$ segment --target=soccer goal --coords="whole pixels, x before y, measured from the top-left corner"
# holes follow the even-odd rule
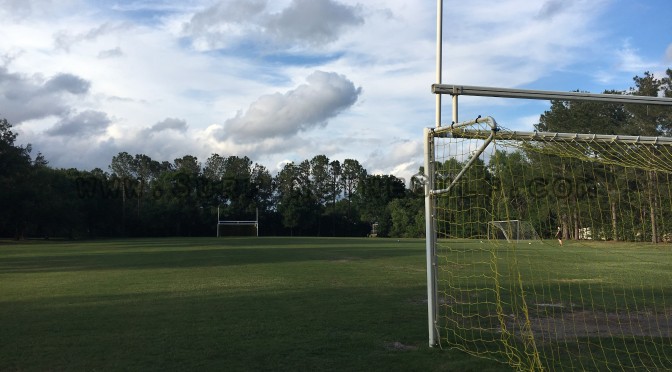
[[[672,232],[672,138],[510,131],[499,126],[493,118],[488,117],[425,130],[425,162],[428,257],[428,306],[430,321],[430,343],[501,361],[518,370],[672,370],[672,246],[656,243]]]
[[[487,235],[489,239],[504,239],[510,243],[515,242],[517,243],[523,240],[531,241],[532,240],[539,240],[539,236],[533,226],[529,221],[513,220],[504,220],[500,221],[488,221],[487,227],[488,231]]]
[[[259,236],[259,214],[257,209],[255,213],[255,220],[220,220],[220,211],[218,207],[217,212],[217,224],[216,229],[217,233],[217,237],[247,236]]]

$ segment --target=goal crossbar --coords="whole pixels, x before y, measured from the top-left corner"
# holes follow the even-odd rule
[[[672,98],[644,96],[609,94],[602,94],[578,92],[568,92],[537,90],[517,89],[479,86],[470,86],[450,84],[432,84],[432,92],[436,94],[448,94],[454,96],[462,95],[507,98],[548,100],[583,101],[594,101],[627,104],[625,103],[655,105],[672,106]]]
[[[466,165],[446,188],[429,191],[433,196],[448,193],[472,164],[486,149],[494,141],[522,141],[528,143],[534,142],[547,144],[545,148],[537,150],[547,153],[556,153],[560,151],[565,154],[606,164],[621,163],[627,166],[638,167],[644,169],[651,169],[655,166],[658,171],[672,173],[672,164],[669,160],[672,156],[672,138],[666,137],[590,134],[580,133],[542,132],[511,131],[500,128],[494,119],[489,117],[451,125],[447,127],[432,128],[427,131],[427,135],[433,138],[457,138],[472,139],[482,141],[479,147],[473,151]],[[651,149],[646,156],[631,157],[627,154],[633,149],[639,147],[645,147]],[[484,129],[482,124],[488,124]]]
[[[226,220],[228,221],[218,221],[218,225],[257,225],[258,221],[230,221]]]
[[[551,142],[573,142],[596,143],[614,143],[651,145],[666,146],[672,147],[672,138],[668,137],[636,136],[575,133],[511,131],[496,131],[494,135],[494,139],[501,140],[521,140]],[[471,121],[448,127],[437,128],[433,130],[434,135],[438,137],[485,139],[492,135],[492,130],[456,130],[456,128],[460,128],[475,122]]]

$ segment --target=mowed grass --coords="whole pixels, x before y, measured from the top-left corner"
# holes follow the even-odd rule
[[[509,370],[505,365],[468,356],[458,351],[427,348],[427,330],[424,240],[296,238],[174,238],[73,242],[0,242],[0,371],[87,370],[281,370],[401,370],[405,371],[424,370],[484,371]]]
[[[74,242],[0,242],[0,370],[230,370],[368,370],[412,371],[416,370],[485,371],[511,370],[507,365],[473,357],[455,350],[429,349],[427,340],[424,240],[299,238],[176,238]],[[503,245],[495,252],[503,275],[514,256],[523,277],[523,288],[531,296],[532,316],[547,316],[536,312],[556,309],[556,305],[565,305],[569,311],[578,311],[589,305],[599,311],[612,313],[616,309],[642,310],[645,305],[669,310],[672,297],[672,246],[665,244],[594,242],[568,242],[561,248],[553,240],[529,244]],[[493,284],[481,279],[488,276],[493,253],[477,240],[453,242],[470,254],[457,257],[483,263],[481,273],[471,272],[475,288]],[[622,366],[618,353],[610,357]],[[672,352],[667,345],[658,352]],[[457,273],[468,266],[451,268]],[[566,360],[560,359],[560,366],[567,366]],[[499,283],[506,287],[516,283]]]
[[[473,285],[485,287],[491,285],[493,263],[497,262],[499,274],[505,281],[502,285],[517,284],[518,274],[524,287],[534,291],[537,286],[552,283],[561,286],[565,284],[574,286],[596,284],[611,287],[615,290],[628,290],[652,287],[658,289],[659,295],[670,294],[668,301],[672,301],[672,271],[669,266],[672,262],[672,244],[654,244],[643,242],[577,241],[568,241],[561,247],[556,240],[532,241],[524,241],[517,244],[509,244],[505,243],[494,246],[480,240],[446,240],[440,242],[438,253],[440,262],[449,262],[443,270],[451,270],[454,275],[460,276],[462,271],[466,271],[469,279]],[[512,275],[515,280],[506,282],[508,275]],[[560,293],[550,292],[549,296]]]
[[[542,363],[550,370],[672,370],[672,245],[641,242],[568,241],[561,247],[556,240],[535,241],[493,245],[475,239],[466,241],[446,240],[440,242],[439,259],[442,263],[439,288],[449,294],[442,309],[443,320],[452,325],[449,338],[459,345],[469,345],[466,349],[486,351],[501,359],[507,359],[506,349],[502,343],[501,318],[522,354],[525,331],[534,334],[536,349],[541,353]],[[529,329],[524,327],[522,322],[514,319],[529,319]]]

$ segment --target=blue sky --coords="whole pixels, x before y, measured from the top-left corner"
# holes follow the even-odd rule
[[[0,0],[0,114],[13,124],[22,143],[30,143],[56,167],[107,168],[113,155],[121,151],[146,154],[157,160],[170,160],[191,153],[204,162],[211,154],[247,156],[275,172],[284,161],[301,161],[321,153],[338,160],[355,157],[372,173],[394,174],[408,179],[422,162],[422,128],[434,125],[434,98],[429,89],[435,78],[435,1],[369,0],[126,0]],[[672,65],[672,5],[668,0],[478,0],[464,1],[444,0],[444,83],[567,91],[601,92],[607,89],[628,90],[633,77],[648,71],[660,76]],[[460,102],[460,119],[489,115],[508,128],[529,131],[549,102],[463,97]],[[444,98],[444,122],[448,121],[451,100]]]

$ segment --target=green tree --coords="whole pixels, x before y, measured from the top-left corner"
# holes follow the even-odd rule
[[[207,159],[202,171],[203,175],[208,179],[212,181],[220,181],[224,177],[226,170],[226,159],[218,154],[213,154]]]
[[[425,230],[424,217],[424,200],[410,195],[408,197],[395,199],[391,201],[388,205],[389,212],[391,217],[391,223],[390,236],[395,237],[415,238],[424,236]]]
[[[224,166],[225,170],[223,177],[223,193],[226,199],[226,215],[237,219],[246,217],[250,218],[254,216],[254,212],[257,205],[254,199],[256,191],[253,187],[252,182],[252,161],[247,157],[230,156],[226,158]]]
[[[0,230],[13,235],[18,239],[24,238],[29,215],[34,212],[34,208],[29,210],[31,201],[34,197],[36,185],[31,182],[31,160],[30,156],[31,146],[17,146],[15,142],[17,135],[11,129],[11,124],[5,119],[0,119],[0,191]]]
[[[275,180],[276,188],[276,203],[277,209],[281,216],[283,225],[290,230],[291,235],[298,231],[305,233],[311,231],[316,225],[316,217],[318,217],[319,206],[312,192],[312,187],[310,177],[310,162],[306,160],[299,164],[291,163],[287,163],[283,168],[276,176]]]
[[[640,105],[630,105],[628,108],[632,115],[630,126],[636,135],[658,136],[672,135],[672,109],[666,106],[660,106],[652,107]],[[645,184],[644,188],[648,205],[648,215],[650,224],[651,240],[654,244],[660,241],[659,226],[660,222],[657,217],[660,213],[661,198],[658,194],[659,176],[655,171],[648,171],[644,176]],[[667,69],[665,78],[659,79],[649,72],[645,72],[643,76],[634,76],[635,87],[631,88],[630,94],[642,96],[655,96],[664,95],[672,98],[672,70]],[[652,149],[648,156],[656,156],[657,149]]]
[[[112,172],[113,179],[116,185],[116,188],[121,190],[122,199],[121,216],[122,235],[125,233],[126,221],[126,204],[128,196],[129,188],[131,188],[135,181],[133,178],[134,158],[126,152],[121,152],[112,158],[109,168]]]
[[[367,175],[360,183],[358,187],[357,202],[360,213],[360,219],[369,223],[369,224],[378,223],[379,236],[385,236],[389,235],[391,226],[391,218],[388,204],[395,199],[404,198],[406,193],[405,186],[402,180],[392,175]]]
[[[312,191],[313,194],[319,204],[324,206],[330,199],[330,192],[332,188],[331,181],[332,181],[329,169],[330,165],[328,157],[324,155],[316,155],[309,161],[310,165],[310,171]]]
[[[330,163],[328,158],[324,155],[316,155],[309,161],[310,165],[310,178],[311,192],[317,205],[317,235],[322,236],[322,216],[326,208],[327,203],[332,200],[331,196],[332,188],[332,176],[330,173]]]
[[[651,136],[668,136],[672,134],[672,109],[666,106],[632,105],[628,105],[627,109],[631,114],[631,120],[629,124],[632,134],[636,135]],[[672,87],[671,82],[672,70],[668,69],[666,78],[660,79],[649,72],[645,72],[643,76],[635,76],[633,79],[635,86],[630,89],[629,94],[640,96],[652,96],[656,97],[662,95],[672,97]]]
[[[160,170],[161,165],[158,161],[152,160],[149,156],[142,154],[136,154],[131,164],[132,173],[137,176],[137,190],[136,194],[137,200],[137,217],[140,218],[141,208],[142,201],[149,190],[152,182],[157,176]]]
[[[347,203],[347,211],[346,218],[350,221],[352,221],[352,202],[355,195],[361,182],[365,179],[367,172],[356,159],[345,159],[342,164],[340,176],[341,181]]]
[[[201,166],[197,158],[191,155],[186,155],[182,157],[174,159],[174,169],[177,171],[187,175],[195,177],[199,175],[201,171]]]
[[[630,134],[628,122],[630,114],[624,105],[589,101],[568,101],[552,100],[550,109],[546,111],[540,116],[539,123],[535,125],[535,129],[539,131],[575,133],[616,134]],[[608,90],[604,94],[623,94],[623,92]]]
[[[252,195],[254,206],[263,214],[269,213],[272,207],[273,179],[267,168],[262,165],[255,163],[252,169],[250,178]]]
[[[337,214],[336,204],[337,200],[341,194],[343,189],[341,180],[342,168],[340,163],[337,159],[329,163],[329,169],[328,169],[330,181],[330,188],[329,195],[331,202],[331,210],[330,208],[332,227],[332,236],[336,236],[336,223],[338,212]]]
[[[297,168],[293,162],[285,164],[280,172],[276,175],[275,180],[277,194],[276,205],[278,211],[282,217],[283,226],[290,229],[291,235],[294,235],[294,229],[300,225],[301,221],[301,206],[302,188],[298,181]]]

